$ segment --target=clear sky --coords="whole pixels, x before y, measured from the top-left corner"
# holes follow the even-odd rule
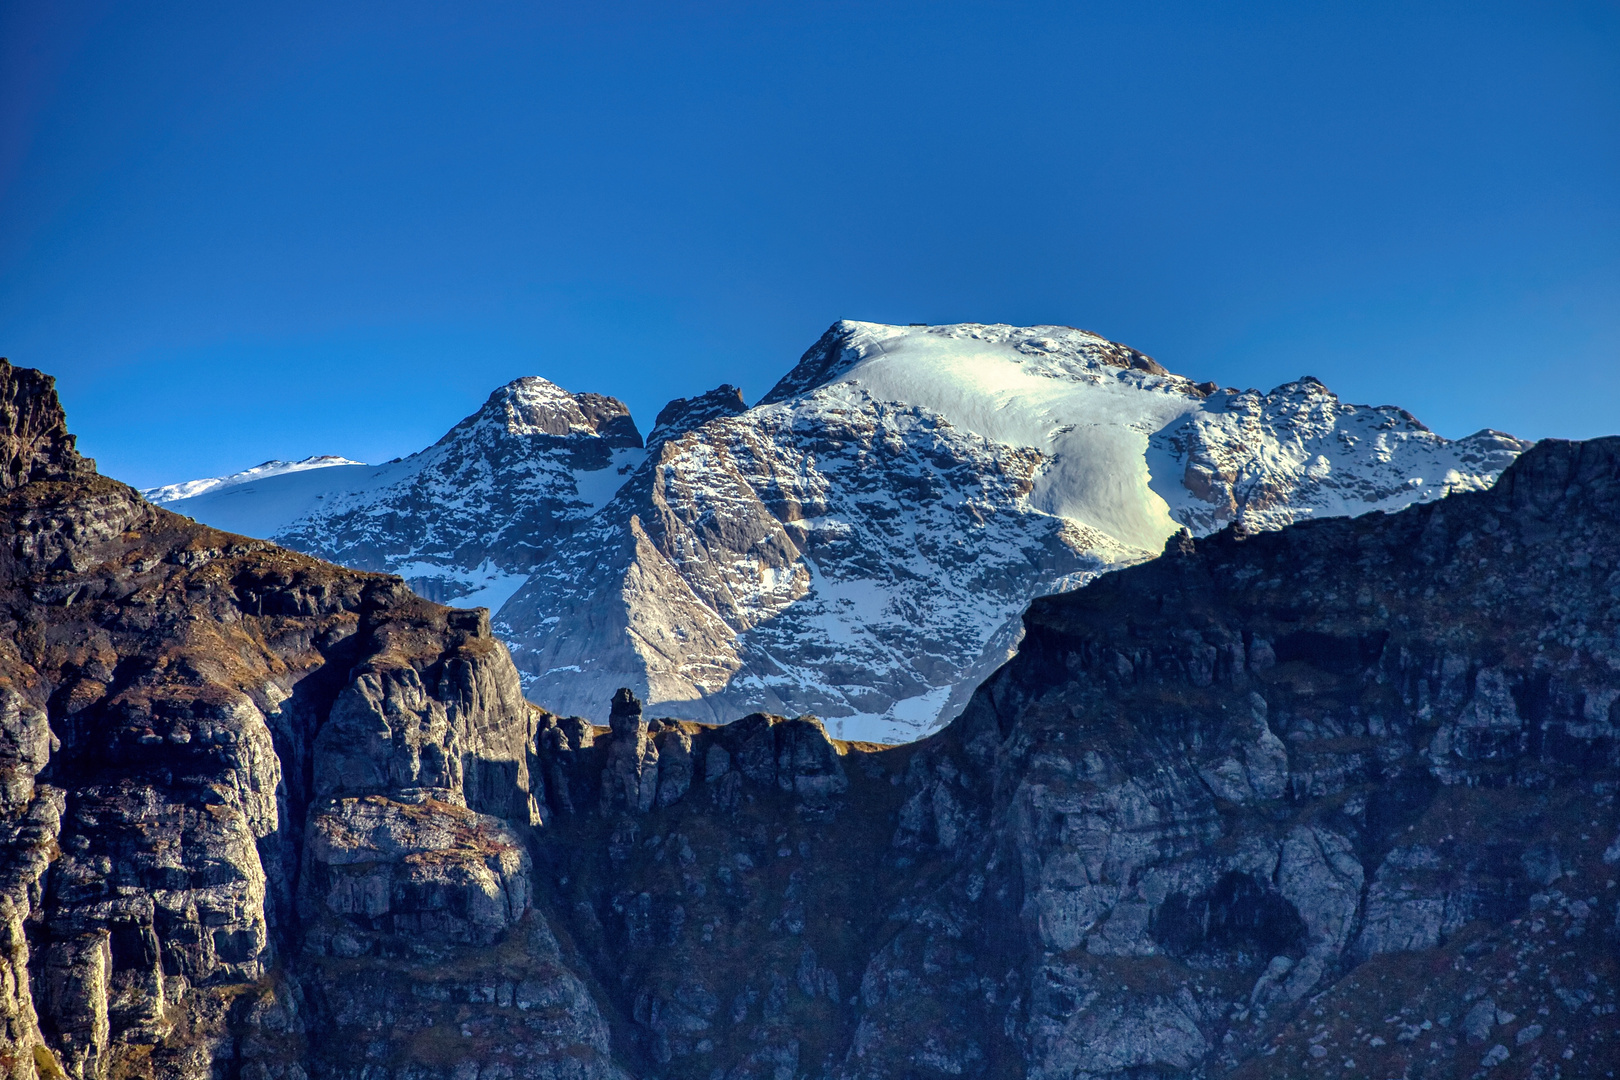
[[[1192,378],[1261,389],[1311,373],[1352,401],[1402,404],[1446,436],[1492,426],[1530,437],[1620,433],[1620,7],[1613,3],[812,3],[197,3],[0,1],[0,355],[55,373],[83,448],[110,474],[144,486],[326,451],[377,461],[426,446],[506,380],[526,373],[626,399],[645,431],[663,401],[734,381],[754,401],[832,321],[1070,323],[1128,343]]]

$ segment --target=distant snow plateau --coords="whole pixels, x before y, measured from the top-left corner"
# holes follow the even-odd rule
[[[289,474],[341,466],[358,466],[364,464],[338,455],[316,455],[297,461],[270,460],[248,469],[227,476],[189,481],[141,490],[141,494],[153,503],[163,505],[246,483]]]

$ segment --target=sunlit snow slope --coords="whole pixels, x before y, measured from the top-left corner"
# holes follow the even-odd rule
[[[400,463],[267,478],[169,504],[191,515],[355,565],[403,573],[430,596],[491,606],[536,702],[601,719],[614,688],[630,685],[661,714],[724,722],[752,710],[818,714],[843,738],[904,740],[938,727],[1015,645],[1020,615],[1032,596],[1077,586],[1106,569],[1153,556],[1178,527],[1200,535],[1234,521],[1270,529],[1301,518],[1388,509],[1486,485],[1528,444],[1491,431],[1448,442],[1396,407],[1347,406],[1309,377],[1265,393],[1191,383],[1133,350],[1071,327],[905,326],[837,323],[753,409],[732,386],[671,404],[658,418],[645,451],[620,404],[532,379],[510,385],[434,447]]]

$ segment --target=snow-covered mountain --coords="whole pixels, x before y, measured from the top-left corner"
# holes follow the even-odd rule
[[[440,602],[497,609],[526,579],[552,545],[603,506],[644,456],[640,434],[622,402],[594,394],[570,394],[542,378],[521,378],[494,391],[481,409],[455,426],[433,446],[411,456],[375,466],[347,463],[314,470],[282,470],[261,479],[208,486],[204,480],[145,493],[154,502],[220,528],[269,539],[340,564],[402,575],[418,593]],[[160,492],[200,486],[201,495],[163,499]]]
[[[669,404],[643,446],[625,408],[613,399],[570,394],[538,378],[511,383],[431,449],[381,467],[342,466],[237,483],[166,504],[209,523],[262,536],[350,565],[401,573],[435,599],[489,605],[535,700],[555,710],[600,718],[615,687],[631,686],[661,714],[726,721],[752,710],[819,714],[843,738],[912,739],[951,717],[972,687],[1009,655],[1028,600],[1155,554],[1179,527],[1203,534],[1233,521],[1270,529],[1305,517],[1381,511],[1487,485],[1528,444],[1491,431],[1448,442],[1398,408],[1346,405],[1309,377],[1265,393],[1192,383],[1128,348],[1072,327],[907,326],[837,323],[755,407],[732,386]]]

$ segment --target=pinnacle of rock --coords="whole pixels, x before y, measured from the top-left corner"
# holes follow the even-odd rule
[[[94,463],[76,453],[76,437],[68,432],[65,415],[56,394],[55,379],[34,369],[16,367],[0,357],[0,490],[11,490],[31,481],[72,478],[94,471]]]

